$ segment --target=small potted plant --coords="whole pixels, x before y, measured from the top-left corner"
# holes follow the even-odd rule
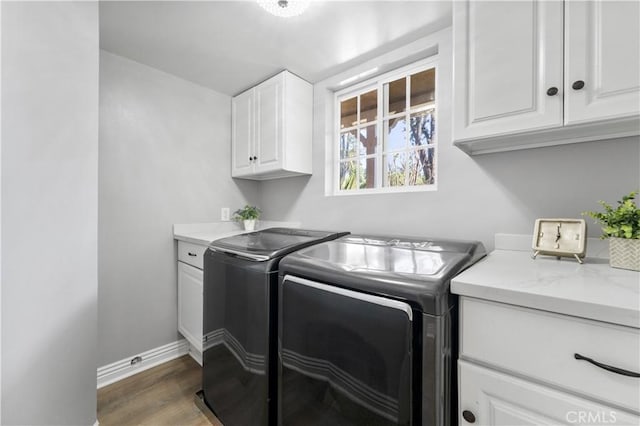
[[[235,210],[233,218],[237,221],[242,221],[244,225],[244,229],[248,231],[253,231],[255,228],[255,224],[260,215],[261,211],[259,208],[255,206],[245,205],[245,207],[241,209]]]
[[[604,212],[595,212],[591,211],[582,213],[591,217],[602,226],[603,234],[600,238],[604,239],[609,238],[610,242],[610,264],[612,267],[640,271],[640,210],[637,206],[634,201],[637,191],[634,191],[629,194],[622,197],[622,200],[617,202],[617,207],[614,207],[603,201],[598,202],[604,208]]]

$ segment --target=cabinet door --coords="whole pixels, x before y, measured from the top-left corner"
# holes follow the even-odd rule
[[[567,124],[593,121],[597,119],[619,118],[640,113],[640,24],[640,1],[567,1],[566,6],[566,58],[565,69],[566,73],[565,118]],[[580,89],[573,89],[574,82],[583,81],[585,86]]]
[[[453,2],[454,12],[454,140],[463,140],[561,126],[563,119],[562,95],[563,75],[563,2],[536,1],[494,2],[466,1]],[[548,96],[547,91],[554,86],[558,92]]]
[[[232,100],[232,177],[245,176],[252,173],[253,169],[253,162],[252,157],[256,155],[253,149],[254,125],[254,108],[255,98],[253,89],[236,96]]]
[[[280,169],[282,168],[281,150],[283,145],[283,92],[284,88],[283,79],[283,74],[280,74],[255,87],[256,99],[256,133],[255,142],[257,159],[255,162],[255,172],[260,173]]]
[[[469,425],[469,415],[463,416],[465,411],[472,413],[475,418],[474,424],[503,426],[524,425],[596,424],[637,425],[640,420],[638,416],[566,393],[498,372],[463,361],[458,361],[460,390],[459,395],[459,422],[461,426]]]
[[[202,350],[203,304],[203,271],[181,262],[178,262],[178,330],[201,354]]]

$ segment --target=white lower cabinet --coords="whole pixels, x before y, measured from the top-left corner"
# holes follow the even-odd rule
[[[460,358],[458,362],[459,380],[459,425],[547,425],[566,424],[609,425],[640,425],[640,378],[636,376],[640,369],[640,330],[636,328],[468,297],[460,297]]]
[[[202,346],[203,324],[203,270],[182,261],[178,261],[178,331],[186,338],[190,345],[190,353],[194,359],[202,365]],[[190,249],[187,253],[198,254],[202,254]],[[197,263],[198,257],[193,256]]]
[[[588,425],[639,425],[640,418],[627,412],[542,385],[464,361],[458,362],[460,388],[461,386],[459,424],[492,425],[496,426],[577,424]],[[592,386],[599,386],[596,382]]]

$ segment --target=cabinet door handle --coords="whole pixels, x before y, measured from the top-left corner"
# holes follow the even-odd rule
[[[469,423],[475,423],[476,419],[474,414],[470,411],[468,410],[464,410],[462,414],[463,417],[465,421],[466,421]]]
[[[250,162],[253,161],[253,157],[250,156],[249,159]]]
[[[254,161],[258,159],[257,158],[259,157],[255,156],[253,158]]]
[[[548,89],[546,93],[547,93],[548,96],[555,96],[558,92],[558,88],[556,87],[552,87]]]
[[[580,80],[577,80],[572,84],[572,88],[575,90],[581,90],[585,85],[584,81]]]
[[[590,358],[580,355],[582,354],[575,353],[573,357],[577,360],[583,360],[588,362],[598,367],[614,373],[622,375],[631,377],[640,378],[640,373],[637,373],[612,366],[598,362]]]
[[[197,254],[196,253],[188,252],[188,255],[193,257],[197,257]]]

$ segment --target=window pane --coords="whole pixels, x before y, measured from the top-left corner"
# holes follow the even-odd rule
[[[363,150],[365,148],[358,148],[359,143],[357,137],[357,130],[351,130],[351,131],[340,133],[340,158],[343,159],[357,156],[359,151]]]
[[[412,75],[410,83],[411,90],[410,101],[410,105],[412,109],[427,105],[435,100],[435,69],[434,68]]]
[[[360,128],[360,134],[359,155],[370,155],[375,154],[376,147],[377,143],[377,130],[375,125]]]
[[[377,90],[373,90],[362,95],[360,101],[360,123],[365,124],[373,122],[377,119]]]
[[[408,164],[409,169],[408,172],[408,185],[423,185],[435,183],[435,152],[434,148],[429,148],[427,149],[419,149],[410,153]]]
[[[349,190],[357,188],[357,178],[356,161],[345,161],[340,163],[340,190]]]
[[[405,178],[406,162],[407,158],[406,153],[394,153],[383,156],[385,157],[385,173],[384,186],[405,186]]]
[[[416,114],[412,114],[410,120],[410,133],[409,137],[411,146],[422,146],[434,143],[435,123],[434,110],[430,109]]]
[[[406,109],[406,79],[404,78],[385,84],[386,104],[386,114],[389,115],[404,112]]]
[[[357,118],[357,97],[356,97],[341,101],[340,109],[341,125],[341,129],[345,128],[352,127],[356,124]]]
[[[399,150],[404,150],[406,147],[406,121],[404,117],[389,120],[385,120],[385,132],[384,151],[387,152]]]
[[[375,165],[376,161],[375,156],[371,158],[363,158],[359,160],[359,176],[360,188],[375,188],[375,172],[376,170]]]
[[[435,174],[436,124],[436,72],[435,65],[429,65],[433,68],[421,71],[415,68],[411,73],[396,73],[393,81],[372,79],[355,91],[338,92],[336,103],[340,115],[339,134],[339,158],[336,162],[339,190],[357,192],[367,189],[384,188],[391,192],[399,192],[410,190],[409,186],[422,186],[426,191],[437,182]]]

